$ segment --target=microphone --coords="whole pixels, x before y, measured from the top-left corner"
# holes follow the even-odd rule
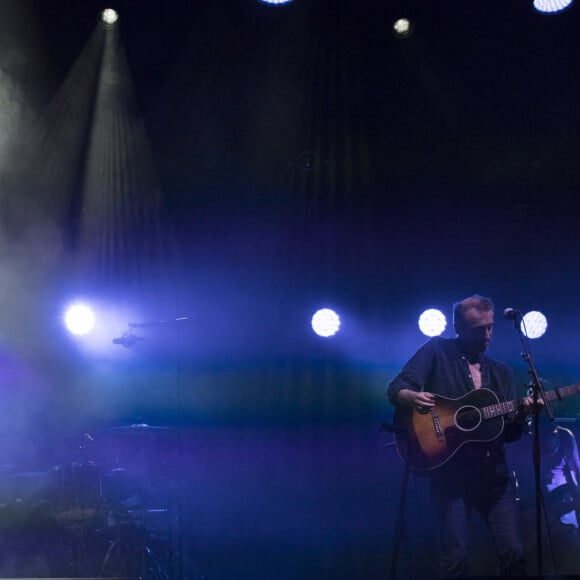
[[[127,348],[131,347],[134,344],[139,340],[143,339],[135,335],[129,330],[123,333],[121,337],[113,339],[112,343],[115,344],[122,345]]]
[[[508,320],[515,320],[518,318],[522,316],[522,315],[521,311],[513,308],[504,308],[503,314],[504,318]]]

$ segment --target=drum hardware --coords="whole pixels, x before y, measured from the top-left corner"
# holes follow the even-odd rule
[[[174,577],[176,552],[173,543],[170,515],[170,510],[166,508],[155,508],[139,510],[115,510],[110,512],[108,521],[109,527],[108,544],[99,573],[104,576],[112,574],[118,575],[127,574],[140,574],[142,578],[153,580],[168,580]],[[101,530],[101,533],[106,534],[108,530]]]
[[[67,506],[72,505],[96,505],[102,496],[101,483],[101,470],[95,462],[88,461],[86,462],[74,462],[70,464],[56,465],[51,470],[51,474],[54,498],[57,503]]]
[[[14,501],[25,503],[31,505],[39,505],[49,503],[50,487],[50,481],[49,472],[45,471],[28,471],[15,473],[10,478],[10,488],[9,497]]]
[[[173,513],[169,508],[171,502],[163,467],[163,453],[159,445],[167,444],[166,436],[171,433],[171,429],[142,422],[108,428],[106,432],[107,443],[106,448],[108,454],[114,458],[113,467],[102,472],[103,494],[108,504],[107,528],[101,532],[109,540],[100,571],[103,575],[121,572],[128,574],[138,572],[145,578],[168,580],[173,577],[175,550],[173,543],[175,533]]]
[[[170,510],[166,508],[160,508],[136,510],[126,510],[118,506],[109,512],[107,520],[107,527],[102,529],[97,532],[107,538],[107,546],[99,572],[103,577],[111,574],[118,575],[140,574],[142,578],[166,580],[173,577],[171,571],[175,554],[172,543]]]
[[[81,439],[77,461],[58,463],[47,471],[18,471],[17,466],[0,466],[0,532],[17,543],[29,543],[28,537],[19,532],[34,524],[35,530],[46,530],[46,542],[58,542],[56,553],[60,554],[58,565],[62,576],[145,577],[152,580],[173,578],[174,563],[177,553],[174,545],[175,523],[169,490],[155,442],[171,429],[142,423],[109,428],[107,434],[114,437],[113,442],[84,433]],[[24,545],[19,550],[25,553],[28,548]]]
[[[160,446],[166,445],[169,440],[165,437],[173,431],[167,427],[151,425],[142,422],[129,425],[107,428],[102,443],[104,447],[103,451],[109,455],[113,454],[115,468],[122,468],[137,471],[147,480],[160,467],[163,457]]]

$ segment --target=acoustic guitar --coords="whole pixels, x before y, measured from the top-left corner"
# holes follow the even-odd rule
[[[524,398],[501,403],[493,391],[485,388],[481,388],[454,399],[435,394],[435,407],[421,411],[415,407],[397,406],[393,422],[394,426],[393,431],[398,452],[402,459],[415,471],[428,471],[440,467],[450,459],[467,443],[481,443],[493,441],[502,434],[505,423],[504,416],[518,411],[523,405]],[[546,401],[558,400],[580,393],[580,383],[545,392]]]

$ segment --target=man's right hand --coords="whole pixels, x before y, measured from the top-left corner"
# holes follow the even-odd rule
[[[435,398],[433,394],[428,392],[419,392],[409,389],[402,389],[397,394],[397,402],[402,405],[416,408],[421,411],[427,410],[433,408],[435,404]]]

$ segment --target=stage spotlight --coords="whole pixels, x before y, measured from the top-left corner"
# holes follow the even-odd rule
[[[441,335],[446,327],[447,323],[445,315],[440,311],[436,309],[428,309],[423,312],[419,318],[418,323],[421,332],[427,336],[431,337]]]
[[[413,27],[411,21],[407,18],[398,18],[393,24],[392,30],[395,37],[398,38],[406,38],[410,36],[413,31]]]
[[[104,23],[109,26],[114,24],[118,21],[119,17],[117,12],[113,9],[107,8],[109,9],[104,9],[101,14],[101,18]]]
[[[533,4],[535,9],[540,12],[547,13],[551,14],[560,12],[564,10],[570,6],[573,0],[534,0]]]
[[[524,335],[531,339],[539,338],[545,334],[548,325],[547,320],[544,314],[538,311],[530,311],[524,315],[521,324],[521,329]]]
[[[323,337],[330,337],[337,333],[341,324],[339,316],[331,309],[324,308],[319,310],[313,315],[311,323],[313,329],[316,334]]]
[[[95,317],[92,311],[88,306],[81,304],[74,304],[67,309],[64,319],[66,326],[71,333],[79,336],[88,334],[93,329],[95,322]]]
[[[265,4],[274,5],[278,5],[287,4],[293,1],[294,0],[258,0],[262,3]]]

